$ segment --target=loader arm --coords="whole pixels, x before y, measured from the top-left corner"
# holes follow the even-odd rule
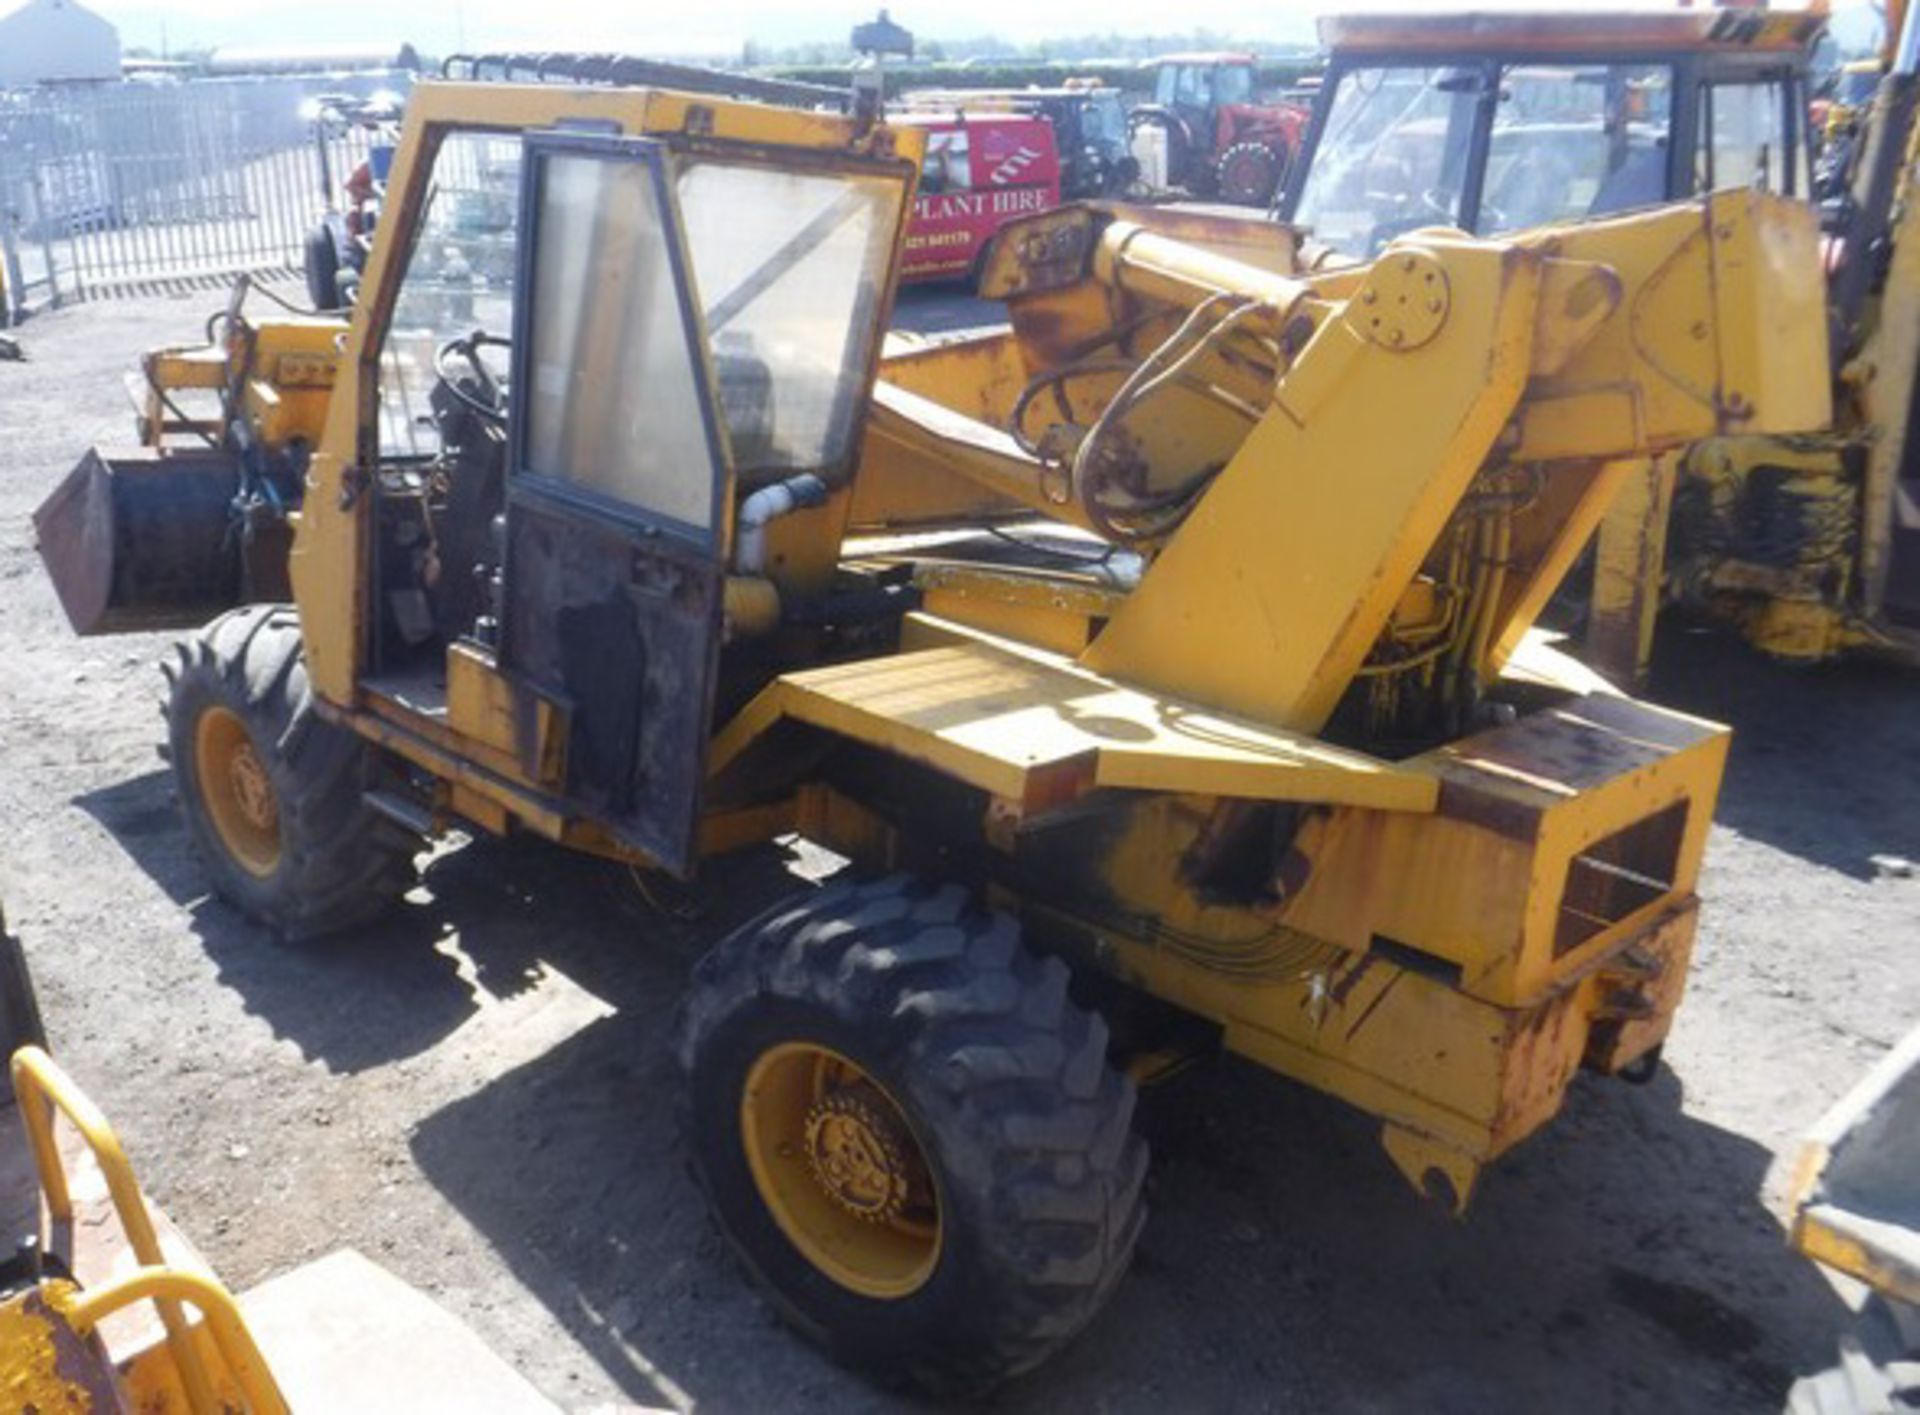
[[[980,343],[907,355],[880,394],[858,496],[873,507],[928,508],[939,463],[980,490],[1081,527],[1099,524],[1098,495],[1064,494],[1104,411],[1100,400],[1122,386],[1104,351],[1080,373],[1057,353],[1099,346],[1115,325],[1143,329],[1142,345],[1211,301],[1238,300],[1254,313],[1099,451],[1126,462],[1107,475],[1150,492],[1202,475],[1208,487],[1169,535],[1148,538],[1141,582],[1083,649],[1085,668],[1306,733],[1321,730],[1366,664],[1382,660],[1396,611],[1461,520],[1475,482],[1496,471],[1531,489],[1486,532],[1505,551],[1470,550],[1471,561],[1499,560],[1481,593],[1464,676],[1484,686],[1519,645],[1632,468],[1664,450],[1716,432],[1804,429],[1827,420],[1814,220],[1805,208],[1745,191],[1648,214],[1489,244],[1437,233],[1403,240],[1365,270],[1285,277],[1098,209],[1044,216],[1009,229],[989,271],[990,287],[1008,296],[1013,330]],[[1078,428],[1046,430],[1046,400],[1010,392],[1007,364],[1025,370],[1025,390],[1076,378]],[[1264,360],[1274,376],[1263,397],[1248,372]],[[1082,439],[1059,457],[1040,445],[1049,437]],[[1061,248],[1082,251],[1078,265],[1060,264]]]

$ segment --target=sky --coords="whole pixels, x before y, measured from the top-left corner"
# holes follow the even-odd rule
[[[305,6],[280,0],[86,0],[120,27],[123,44],[159,48],[180,49],[225,44],[293,46],[384,44],[410,41],[430,53],[506,48],[626,51],[662,56],[734,56],[748,39],[772,46],[839,40],[874,13],[876,0],[857,3],[781,0],[558,0],[437,0],[432,5],[381,0],[326,0]],[[996,35],[1017,43],[1084,33],[1156,34],[1205,27],[1248,39],[1312,42],[1312,15],[1329,6],[1322,0],[1177,0],[969,0],[925,5],[890,0],[891,17],[925,39]],[[1344,0],[1333,8],[1461,8],[1461,0]],[[1862,8],[1869,0],[1836,0],[1835,10]],[[1502,0],[1473,0],[1473,8],[1495,8]]]

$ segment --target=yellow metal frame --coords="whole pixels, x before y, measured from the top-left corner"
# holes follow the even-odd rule
[[[109,1286],[90,1290],[69,1289],[54,1307],[83,1338],[113,1313],[147,1299],[160,1306],[190,1304],[199,1311],[227,1373],[254,1415],[286,1415],[288,1405],[233,1296],[220,1282],[206,1275],[165,1266],[144,1267]],[[192,1406],[196,1414],[219,1415],[228,1408],[224,1401]]]
[[[102,1112],[42,1049],[30,1045],[15,1053],[10,1062],[12,1084],[34,1157],[49,1216],[57,1224],[72,1224],[75,1210],[53,1127],[53,1111],[63,1114],[87,1145],[101,1173],[140,1270],[110,1287],[72,1295],[59,1305],[66,1320],[83,1336],[108,1314],[143,1300],[153,1300],[167,1334],[167,1348],[194,1415],[217,1415],[226,1407],[215,1395],[216,1387],[180,1303],[189,1301],[202,1313],[229,1375],[238,1384],[255,1411],[273,1415],[288,1408],[230,1293],[209,1276],[176,1270],[166,1263],[145,1199],[123,1145]]]

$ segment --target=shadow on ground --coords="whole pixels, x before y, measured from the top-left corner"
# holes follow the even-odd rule
[[[1873,877],[1875,853],[1920,859],[1920,796],[1912,790],[1913,764],[1920,759],[1920,673],[1892,664],[1857,660],[1800,669],[1770,661],[1724,633],[1669,614],[1659,625],[1650,700],[1727,723],[1736,730],[1717,818],[1721,824],[1794,855],[1860,879]]]
[[[730,922],[748,913],[730,901],[767,898],[794,883],[778,850],[750,852],[715,866],[698,900],[662,884],[640,888],[626,869],[530,840],[481,840],[435,855],[425,865],[420,884],[389,916],[343,936],[287,945],[217,898],[177,812],[170,772],[156,771],[77,798],[76,803],[101,823],[167,895],[190,911],[191,927],[227,985],[275,1032],[336,1072],[351,1073],[420,1054],[450,1034],[477,1011],[479,994],[508,999],[536,982],[543,968],[557,968],[592,994],[618,997],[638,986],[676,990],[692,957]]]
[[[1821,1360],[1845,1311],[1812,1267],[1788,1252],[1757,1196],[1770,1155],[1759,1145],[1684,1116],[1671,1072],[1638,1092],[1615,1082],[1581,1086],[1561,1122],[1491,1175],[1469,1220],[1457,1224],[1421,1205],[1390,1168],[1364,1119],[1327,1100],[1233,1063],[1189,1074],[1147,1097],[1142,1124],[1154,1146],[1153,1215],[1134,1270],[1096,1326],[1055,1362],[1006,1391],[995,1404],[1010,1411],[1066,1409],[1101,1391],[1100,1409],[1776,1410],[1792,1374]],[[652,1402],[678,1390],[713,1410],[890,1405],[782,1330],[750,1295],[677,1158],[669,996],[646,990],[548,1054],[426,1119],[412,1138],[418,1166],[633,1399]]]

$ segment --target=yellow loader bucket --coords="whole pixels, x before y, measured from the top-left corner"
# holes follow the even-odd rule
[[[91,449],[33,516],[39,552],[75,632],[86,635],[197,626],[242,601],[242,534],[234,506],[240,479],[236,462],[223,451],[139,448],[105,451]]]

